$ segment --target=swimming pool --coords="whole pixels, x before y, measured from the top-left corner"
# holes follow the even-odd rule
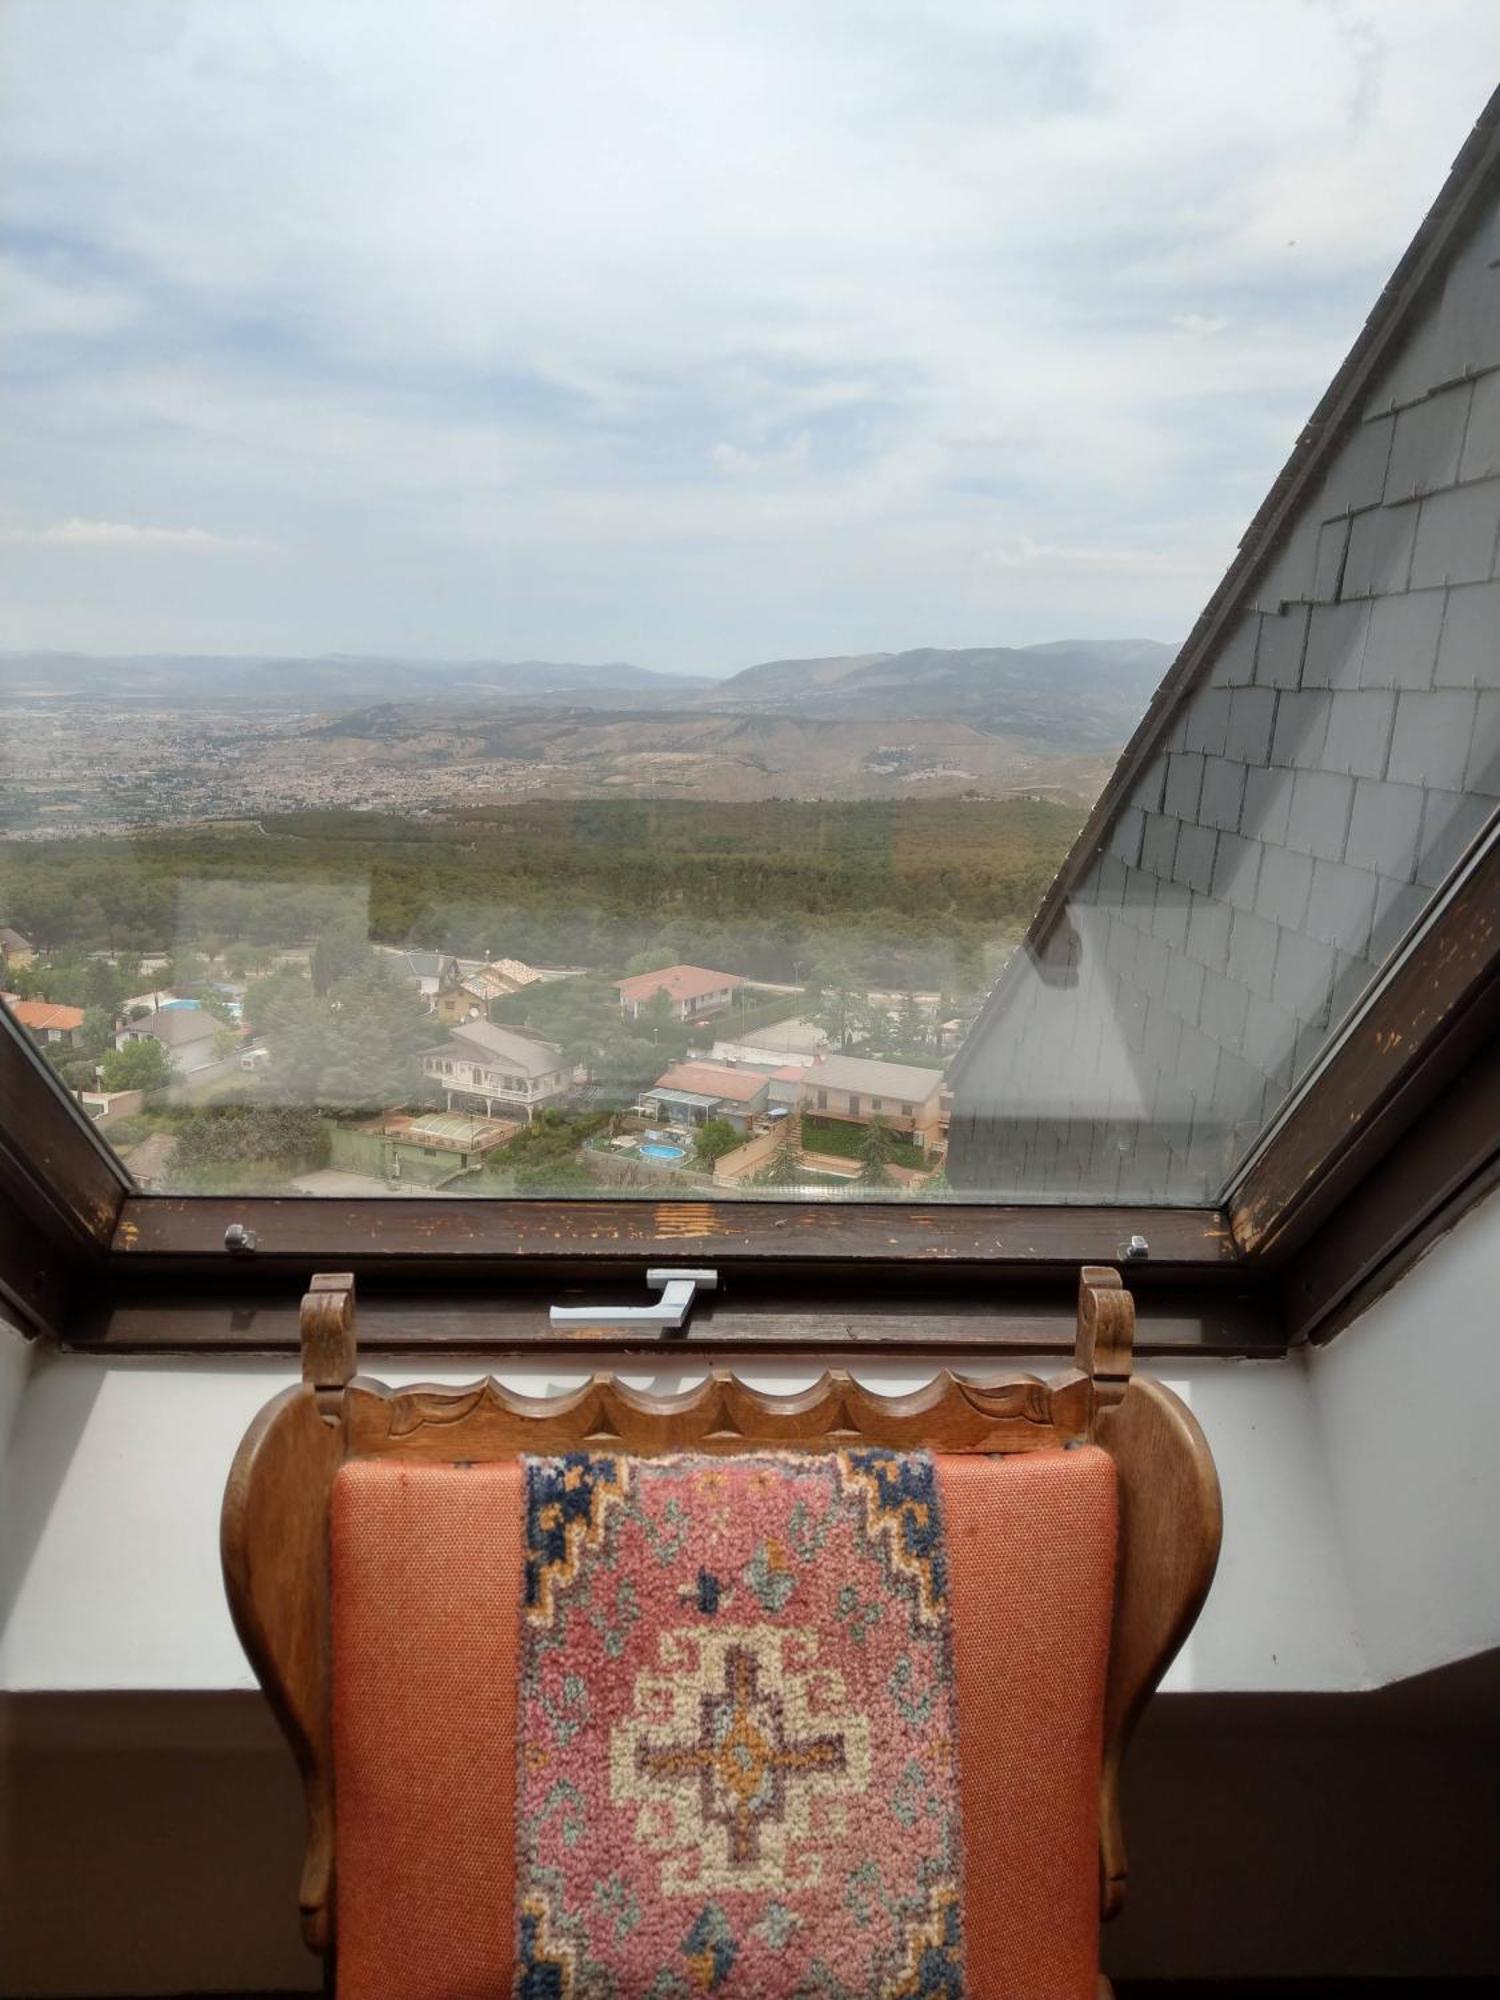
[[[662,1161],[675,1162],[685,1157],[686,1149],[679,1145],[654,1142],[645,1142],[640,1145],[639,1152],[641,1156]]]

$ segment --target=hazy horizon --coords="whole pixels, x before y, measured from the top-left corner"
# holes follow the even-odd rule
[[[1009,650],[1025,652],[1049,648],[1113,646],[1162,646],[1174,650],[1179,640],[1160,640],[1141,633],[1103,633],[1089,638],[1068,632],[1055,637],[1018,642],[1002,647],[995,641],[978,641],[951,647],[930,647],[923,642],[817,654],[802,652],[755,659],[717,669],[707,666],[667,666],[616,655],[591,659],[567,659],[496,651],[461,655],[402,650],[311,648],[216,650],[201,648],[90,648],[63,646],[0,647],[0,662],[29,657],[72,657],[95,660],[212,658],[227,661],[284,660],[288,661],[396,663],[438,667],[493,666],[542,666],[575,667],[592,671],[625,668],[659,674],[667,678],[729,680],[753,667],[794,662],[875,655],[896,656],[906,652]]]

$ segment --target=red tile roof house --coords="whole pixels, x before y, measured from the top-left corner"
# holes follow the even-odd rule
[[[84,1022],[84,1011],[75,1007],[38,1000],[25,1000],[6,995],[6,1002],[13,1016],[36,1040],[48,1043],[71,1043]]]
[[[728,1007],[734,991],[746,985],[746,980],[740,976],[688,965],[674,965],[614,982],[619,993],[622,1014],[637,1019],[649,1006],[658,992],[665,992],[671,1004],[672,1017],[680,1022],[699,1019]]]
[[[706,1062],[686,1062],[672,1065],[651,1087],[641,1092],[640,1105],[647,1116],[689,1127],[701,1126],[711,1118],[726,1118],[737,1130],[746,1131],[767,1108],[769,1073]]]

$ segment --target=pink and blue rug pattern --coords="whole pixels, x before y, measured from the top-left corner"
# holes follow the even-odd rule
[[[957,1724],[945,1551],[935,1469],[928,1454],[861,1452],[641,1459],[587,1453],[526,1461],[526,1549],[518,1745],[517,1993],[525,2000],[689,2000],[704,1993],[758,2000],[959,2000],[964,1984]]]

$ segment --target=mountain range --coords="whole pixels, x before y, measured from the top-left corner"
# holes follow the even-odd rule
[[[1041,743],[1094,749],[1123,742],[1170,663],[1174,648],[1152,640],[1067,640],[1017,648],[920,649],[762,662],[723,679],[661,673],[623,662],[599,664],[439,660],[335,655],[310,658],[158,654],[111,657],[41,652],[0,654],[0,698],[105,701],[189,707],[254,705],[338,714],[360,734],[359,711],[379,712],[378,733],[389,729],[392,709],[422,712],[496,709],[753,713],[836,719],[949,719]]]

